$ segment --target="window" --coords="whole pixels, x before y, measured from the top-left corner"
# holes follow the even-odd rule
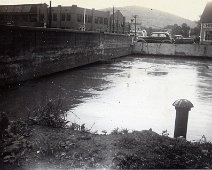
[[[28,16],[27,15],[23,15],[23,21],[28,21]],[[41,14],[40,17],[40,21],[42,21],[41,18]],[[9,20],[9,17],[8,18]]]
[[[88,15],[88,23],[91,23],[92,21],[92,16]]]
[[[95,17],[95,23],[98,24],[98,19],[99,18]]]
[[[212,31],[205,31],[205,40],[208,41],[212,41]]]
[[[39,20],[42,21],[44,21],[44,14],[40,14],[39,16]]]
[[[61,15],[61,20],[64,21],[65,21],[65,14],[63,12]]]
[[[104,18],[104,24],[107,25],[108,23],[108,18]]]
[[[67,21],[71,21],[71,14],[67,14],[66,19]]]
[[[164,34],[159,34],[159,37],[166,37],[166,35]]]
[[[19,20],[19,16],[15,15],[14,18],[15,21]],[[35,16],[36,20],[37,23],[37,16]]]
[[[98,17],[99,23],[99,24],[103,24],[103,18],[102,17]]]
[[[153,34],[150,36],[154,37],[158,37],[158,34]]]
[[[0,14],[0,21],[4,20],[4,16]]]
[[[52,16],[53,21],[57,21],[57,14],[55,13],[53,13],[53,18]]]
[[[82,22],[83,21],[83,17],[82,14],[77,14],[77,20],[78,22]]]
[[[37,22],[37,19],[36,15],[30,15],[30,22]],[[15,17],[14,20],[16,20]]]

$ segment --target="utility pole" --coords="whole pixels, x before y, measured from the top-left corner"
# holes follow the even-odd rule
[[[114,19],[115,19],[114,16],[114,5],[113,7],[113,23],[112,21],[113,25],[113,29],[112,33],[114,33],[115,24]]]
[[[84,14],[83,19],[84,17],[83,24],[83,29],[81,30],[85,31],[86,30],[85,26],[86,26],[85,22],[87,21],[85,20],[86,14],[86,8],[84,8]]]
[[[50,1],[49,14],[49,28],[51,28],[52,16],[51,5],[51,1]]]
[[[117,12],[117,35],[119,32],[119,12]]]
[[[131,19],[130,29],[130,33],[134,34],[133,33],[133,19]]]
[[[136,32],[137,34],[136,25],[136,20],[138,16],[139,15],[133,15],[133,18],[135,18],[135,39],[136,37]]]
[[[125,17],[123,17],[123,34],[125,34]]]

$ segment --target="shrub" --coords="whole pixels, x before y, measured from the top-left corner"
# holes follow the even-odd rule
[[[119,132],[123,134],[128,134],[129,132],[130,131],[126,128],[127,129],[123,129]]]
[[[61,101],[60,99],[55,102],[54,101],[50,101],[47,105],[40,109],[37,109],[39,110],[33,112],[33,116],[30,120],[32,124],[37,124],[45,126],[58,128],[62,128],[66,127],[66,126],[69,121],[66,120],[67,115],[62,107],[62,99]]]
[[[115,128],[115,129],[111,131],[112,136],[113,135],[117,135],[120,134],[119,129],[120,128]]]

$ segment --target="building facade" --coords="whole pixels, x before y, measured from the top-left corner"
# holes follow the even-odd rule
[[[46,4],[25,4],[21,5],[0,5],[0,24],[3,25],[29,26],[34,27],[42,27],[57,28],[77,30],[86,31],[93,31],[108,32],[120,34],[130,34],[130,24],[125,22],[125,18],[122,13],[118,10],[112,14],[108,11],[101,11],[93,9],[89,9],[78,7],[77,5],[67,6],[63,6],[59,5],[55,7],[50,7]]]
[[[141,23],[136,23],[136,24],[132,22],[130,24],[130,35],[135,35],[135,31],[136,32],[136,36],[146,37],[147,36],[147,32],[144,27],[143,27]]]
[[[212,44],[212,2],[209,2],[207,3],[200,20],[201,22],[200,41],[200,43],[203,44]]]
[[[100,11],[93,9],[88,9],[77,7],[76,5],[68,6],[60,6],[59,4],[59,6],[51,8],[51,19],[52,19],[51,23],[51,27],[56,28],[61,28],[78,30],[89,31],[100,31],[109,32],[109,25],[110,13],[108,12]]]
[[[46,27],[48,20],[47,8],[47,4],[25,4],[21,5],[0,5],[0,24],[3,25],[7,24],[8,25],[26,26],[41,27]]]
[[[121,14],[120,10],[117,10],[117,11],[113,13],[115,14],[111,14],[110,19],[110,29],[109,29],[111,33],[124,34],[129,33],[129,24],[126,24],[126,20],[122,13]]]

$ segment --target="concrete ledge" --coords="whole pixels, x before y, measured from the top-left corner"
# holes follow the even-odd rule
[[[156,43],[149,43],[135,42],[133,49],[133,53],[140,54],[160,55],[176,56],[193,57],[199,57],[201,58],[208,57],[212,58],[212,46],[210,45],[189,44],[174,44]]]
[[[131,37],[124,35],[110,34],[66,30],[60,29],[52,29],[38,28],[26,27],[0,26],[0,84],[1,86],[42,76],[70,69],[92,63],[103,60],[106,60],[111,58],[115,58],[131,54]]]

